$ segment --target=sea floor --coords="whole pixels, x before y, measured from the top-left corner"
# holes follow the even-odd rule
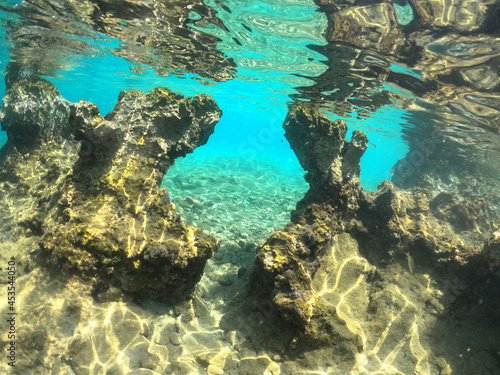
[[[225,157],[207,159],[203,164],[189,162],[189,158],[178,161],[168,172],[161,186],[169,190],[171,200],[187,224],[195,227],[199,227],[216,237],[219,241],[221,247],[214,257],[214,261],[230,263],[238,267],[248,268],[253,262],[256,245],[275,231],[289,222],[291,211],[295,208],[295,204],[303,197],[308,188],[303,176],[305,172],[298,168],[283,169],[268,161]]]
[[[178,306],[161,303],[145,298],[129,297],[114,287],[92,298],[90,290],[76,279],[63,282],[39,267],[28,251],[37,247],[35,236],[13,243],[0,244],[3,264],[13,255],[21,272],[17,282],[18,293],[19,329],[18,335],[23,348],[32,348],[30,352],[19,353],[16,367],[10,369],[4,361],[0,363],[0,371],[20,374],[280,374],[279,367],[270,356],[250,349],[245,337],[248,333],[220,329],[220,323],[229,302],[242,288],[254,260],[257,244],[289,221],[290,213],[308,188],[300,171],[284,170],[272,163],[234,158],[212,158],[202,165],[183,159],[170,169],[162,185],[168,188],[173,202],[187,224],[202,228],[218,238],[221,249],[208,261],[192,301]],[[4,314],[8,309],[6,299],[2,299],[0,309]]]

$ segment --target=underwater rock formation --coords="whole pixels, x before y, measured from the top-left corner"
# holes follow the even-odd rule
[[[337,235],[341,230],[341,221],[352,213],[355,208],[352,204],[362,191],[359,182],[359,161],[367,147],[368,138],[361,132],[355,132],[350,142],[345,141],[347,125],[339,120],[333,122],[320,115],[316,106],[303,103],[291,110],[284,123],[285,134],[304,169],[308,171],[307,179],[311,187],[305,198],[298,204],[298,208],[292,215],[292,224],[270,236],[259,248],[252,277],[260,287],[264,285],[277,311],[284,321],[315,341],[345,346],[348,353],[355,353],[363,349],[363,341],[358,328],[349,324],[335,306],[321,298],[321,279],[327,274],[338,270],[339,263],[329,263],[328,258],[337,257],[339,262],[348,261],[351,256],[358,258],[356,246],[350,246],[349,239],[341,240]],[[361,273],[367,273],[369,268],[367,262],[353,266],[362,269]],[[343,249],[334,255],[337,241],[347,245],[337,245]]]
[[[164,88],[157,88],[148,93],[137,91],[123,91],[114,110],[103,118],[95,105],[84,100],[74,104],[67,103],[48,81],[32,76],[9,85],[1,115],[10,139],[4,149],[5,159],[0,178],[6,199],[13,199],[23,193],[23,199],[2,216],[5,232],[13,236],[32,236],[39,239],[40,246],[38,258],[51,270],[58,270],[67,276],[78,275],[90,281],[97,288],[107,288],[113,283],[124,290],[162,299],[176,300],[188,298],[201,275],[206,261],[218,247],[217,241],[200,230],[185,225],[170,202],[167,189],[159,189],[163,176],[175,158],[185,155],[201,144],[206,143],[221,115],[221,111],[213,99],[203,94],[188,98]],[[15,135],[25,130],[34,135],[23,140]],[[36,101],[25,92],[40,94]]]
[[[350,222],[348,230],[370,251],[366,255],[371,261],[380,262],[381,257],[387,259],[404,253],[409,254],[414,258],[415,262],[423,267],[428,267],[427,272],[440,261],[452,259],[474,253],[476,247],[482,244],[483,238],[480,228],[485,231],[491,228],[492,223],[488,216],[487,209],[484,201],[460,201],[453,193],[442,193],[434,197],[422,189],[417,188],[406,190],[399,189],[387,180],[380,184],[377,190],[364,196],[360,201],[356,219]]]
[[[451,192],[437,194],[420,187],[404,190],[385,180],[375,192],[365,193],[359,185],[359,161],[369,141],[363,133],[355,131],[349,144],[345,139],[346,125],[340,120],[332,121],[320,114],[318,106],[310,103],[292,108],[284,123],[285,134],[304,169],[308,172],[306,176],[311,188],[292,214],[291,223],[276,232],[260,245],[251,276],[253,297],[270,303],[280,319],[295,335],[291,345],[301,351],[328,349],[358,373],[368,367],[372,372],[389,365],[393,371],[449,374],[451,370],[445,359],[432,356],[428,347],[433,339],[428,327],[435,326],[448,330],[439,318],[446,309],[469,293],[482,301],[482,314],[496,314],[498,298],[487,298],[498,283],[498,237],[497,233],[488,240],[483,256],[478,257],[487,232],[494,227],[485,200],[466,200]],[[474,286],[471,279],[489,281],[488,287]],[[400,350],[413,359],[409,361],[396,358]],[[455,311],[464,311],[461,307],[454,306]],[[487,258],[492,268],[485,267]],[[410,348],[401,349],[408,341]],[[455,280],[460,273],[463,280]]]
[[[497,277],[500,278],[500,228],[493,233],[491,237],[487,240],[483,252],[483,256],[488,267],[493,271],[494,271]]]
[[[17,80],[19,73],[10,72],[6,78],[9,87],[3,99],[3,106],[0,112],[0,121],[2,125],[2,130],[7,133],[8,141],[7,149],[14,147],[20,150],[31,148],[49,141],[55,137],[69,139],[72,130],[68,122],[70,103],[59,95],[59,91],[47,81],[35,76],[25,79]]]
[[[390,101],[406,110],[408,126],[402,128],[403,137],[409,146],[409,153],[393,167],[392,183],[397,187],[408,191],[400,191],[386,184],[380,194],[389,194],[411,207],[416,203],[410,194],[424,194],[429,205],[429,211],[411,210],[412,218],[433,218],[426,226],[428,234],[446,232],[446,237],[451,240],[446,247],[460,249],[460,257],[477,254],[473,249],[482,245],[492,233],[500,219],[500,203],[498,147],[500,141],[498,107],[500,102],[497,66],[499,41],[497,20],[500,9],[498,2],[461,0],[452,2],[416,0],[384,2],[317,0],[317,4],[329,19],[326,35],[328,46],[315,48],[329,58],[329,69],[320,77],[315,78],[317,85],[301,89],[309,99],[322,103],[324,98],[342,102],[338,105],[321,104],[322,108],[340,115],[349,114],[351,105],[374,110]],[[382,208],[371,209],[373,196],[368,196],[361,212],[367,220]],[[397,89],[381,89],[381,82]],[[397,213],[388,223],[397,223]],[[452,256],[448,250],[438,257]],[[401,95],[400,88],[408,94]]]
[[[77,158],[77,143],[73,138],[69,123],[70,103],[61,97],[58,91],[50,82],[35,76],[20,76],[15,69],[10,69],[6,77],[7,88],[0,114],[2,128],[8,135],[7,142],[0,151],[0,200],[3,208],[0,216],[1,238],[3,244],[11,241],[20,242],[27,241],[26,248],[29,252],[37,247],[35,238],[39,238],[43,233],[46,221],[52,214],[60,196],[59,192],[65,178],[71,171],[73,164]]]

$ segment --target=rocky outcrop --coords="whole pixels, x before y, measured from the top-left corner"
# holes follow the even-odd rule
[[[354,213],[356,199],[362,192],[359,182],[359,160],[366,149],[368,140],[363,132],[355,132],[350,142],[345,139],[347,128],[346,124],[340,120],[332,121],[321,115],[315,105],[303,104],[291,110],[284,123],[285,135],[297,155],[302,166],[308,172],[306,176],[311,188],[292,215],[292,223],[285,228],[274,233],[259,248],[252,275],[255,284],[264,289],[282,319],[296,329],[307,340],[317,343],[340,345],[352,356],[363,348],[363,341],[359,329],[348,320],[336,306],[320,297],[325,291],[322,286],[325,277],[340,271],[341,264],[357,254],[357,247],[347,245],[340,252],[335,244],[340,241],[349,243],[349,239],[339,239],[338,234],[342,232],[342,220]],[[354,266],[368,272],[369,267],[366,262]],[[336,258],[338,262],[330,263],[331,257]]]
[[[15,69],[10,69],[6,77],[7,88],[0,114],[2,130],[6,131],[8,138],[7,142],[0,151],[0,199],[4,208],[1,213],[0,220],[2,243],[17,242],[27,239],[31,242],[27,247],[28,251],[36,250],[37,245],[32,239],[41,237],[45,229],[45,221],[53,213],[60,195],[59,191],[77,159],[78,143],[72,138],[72,130],[69,123],[70,103],[61,97],[58,91],[50,82],[35,76],[23,76]]]
[[[346,125],[340,120],[332,121],[322,115],[313,103],[292,108],[284,124],[285,134],[307,174],[310,189],[292,214],[291,223],[276,232],[260,245],[251,276],[253,298],[270,303],[278,318],[295,335],[289,347],[300,351],[325,350],[343,361],[353,373],[362,373],[362,369],[370,368],[374,371],[384,363],[403,373],[447,373],[451,370],[445,359],[434,357],[428,347],[431,341],[429,327],[434,326],[445,331],[450,329],[439,318],[447,308],[463,312],[460,305],[469,294],[486,301],[497,282],[496,254],[496,235],[489,239],[484,253],[480,256],[486,233],[493,228],[493,220],[484,199],[466,200],[452,192],[436,194],[425,188],[400,189],[386,179],[375,192],[365,193],[358,184],[359,161],[369,141],[362,132],[354,132],[350,142],[345,141]],[[498,304],[493,297],[482,305],[483,314],[494,314]],[[412,360],[395,362],[390,353],[401,351]],[[474,280],[489,280],[486,288],[474,284]],[[495,271],[484,266],[487,258]],[[408,349],[401,349],[405,342],[410,342]]]
[[[203,94],[187,99],[164,88],[157,88],[148,93],[137,91],[122,92],[114,110],[103,118],[94,104],[84,101],[72,105],[64,100],[50,82],[31,76],[9,85],[1,113],[3,125],[9,136],[8,144],[4,147],[5,159],[0,178],[6,202],[21,197],[10,209],[2,212],[3,233],[10,238],[30,237],[39,241],[39,248],[34,253],[44,265],[67,276],[79,275],[98,288],[107,288],[112,284],[126,290],[159,299],[178,300],[188,298],[201,275],[206,261],[217,248],[217,241],[200,230],[185,225],[170,201],[168,191],[159,188],[162,178],[175,158],[185,155],[207,141],[221,115],[221,111],[213,99]]]
[[[500,229],[496,230],[489,239],[486,241],[485,246],[483,252],[483,256],[488,268],[493,271],[497,278],[500,278]]]
[[[499,42],[497,18],[500,10],[498,3],[493,1],[474,2],[463,0],[453,2],[416,0],[384,2],[317,0],[317,4],[329,19],[326,35],[329,45],[318,49],[329,59],[329,68],[322,76],[315,78],[318,85],[304,89],[307,99],[322,103],[324,99],[335,100],[335,112],[340,115],[348,113],[351,105],[365,109],[375,109],[391,101],[395,105],[405,109],[407,126],[402,126],[402,136],[409,146],[409,153],[394,166],[391,181],[395,186],[386,183],[377,193],[367,196],[360,212],[364,217],[366,226],[374,218],[372,229],[386,227],[379,224],[380,214],[388,212],[386,207],[378,206],[375,201],[404,202],[407,208],[402,209],[412,218],[407,222],[419,223],[432,238],[431,243],[442,243],[437,258],[449,257],[456,248],[462,260],[478,252],[473,249],[482,248],[500,218],[500,192],[498,186],[498,174],[500,169],[497,146],[500,141],[498,107],[500,101],[497,72],[494,67],[498,58],[494,51]],[[406,234],[392,240],[384,234],[373,240],[408,244]],[[393,218],[382,221],[392,227],[400,226],[402,216],[394,212]],[[381,87],[381,81],[405,91],[409,96]],[[428,204],[429,210],[413,209],[408,207],[422,207]],[[438,233],[446,233],[447,240],[439,239]],[[357,111],[361,118],[365,115],[363,111]]]
[[[22,79],[20,72],[9,72],[6,78],[9,87],[3,100],[3,105],[0,115],[0,121],[2,125],[2,130],[7,133],[9,148],[15,147],[20,150],[32,148],[49,141],[54,137],[69,139],[72,132],[68,121],[70,109],[70,103],[61,96],[56,88],[46,80],[33,76]]]

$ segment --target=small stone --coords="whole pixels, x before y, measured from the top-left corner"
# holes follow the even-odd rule
[[[208,367],[210,364],[211,356],[210,356],[207,354],[201,354],[195,357],[197,363],[204,368],[208,368]]]
[[[234,278],[227,274],[224,274],[220,276],[218,280],[219,284],[223,286],[229,286],[233,284],[234,282]]]
[[[443,358],[442,357],[438,357],[437,359],[436,357],[436,364],[440,369],[444,369],[448,365],[447,361]]]
[[[126,353],[129,359],[129,364],[130,368],[140,368],[154,370],[159,363],[160,359],[157,355],[148,351],[149,344],[147,342],[143,342],[139,344],[128,349]]]
[[[175,333],[170,336],[170,343],[173,345],[177,346],[181,345],[183,341],[180,335]]]
[[[240,246],[237,243],[233,241],[226,241],[228,242],[223,242],[225,243],[221,245],[221,250],[228,251],[232,251],[234,252],[240,250]]]
[[[207,373],[211,375],[222,375],[224,373],[223,370],[218,367],[211,365],[209,365],[207,369]]]
[[[113,286],[106,290],[106,291],[102,292],[97,295],[97,300],[100,302],[116,302],[123,301],[125,298],[123,291]]]
[[[224,253],[220,251],[217,251],[213,257],[214,259],[219,261],[223,259],[224,255]]]
[[[244,267],[240,267],[238,270],[237,276],[241,279],[242,278],[246,275],[247,271],[248,270]]]
[[[443,369],[441,370],[440,375],[450,375],[452,374],[452,370],[450,366],[448,365]]]
[[[254,242],[252,242],[250,241],[246,243],[244,247],[244,250],[248,252],[252,251],[253,253],[256,249],[256,246]]]
[[[191,371],[190,367],[186,364],[182,362],[178,361],[172,361],[165,369],[165,373],[167,374],[186,375],[191,373]]]
[[[196,200],[195,200],[193,205],[193,209],[200,210],[200,211],[204,209],[204,205],[200,202]]]

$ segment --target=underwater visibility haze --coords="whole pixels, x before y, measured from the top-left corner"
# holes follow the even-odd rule
[[[0,372],[7,374],[94,374],[373,375],[377,374],[500,375],[500,0],[0,0],[0,208]]]

